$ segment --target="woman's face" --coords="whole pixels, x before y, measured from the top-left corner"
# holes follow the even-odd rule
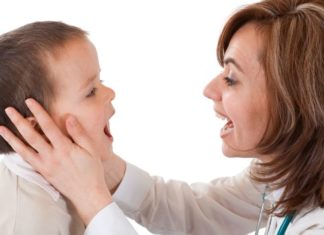
[[[268,105],[267,101],[265,76],[263,68],[260,61],[260,56],[262,49],[262,38],[253,24],[246,24],[237,31],[232,38],[224,56],[224,70],[208,84],[204,91],[204,95],[214,101],[214,107],[217,117],[224,119],[226,123],[219,133],[223,141],[223,145],[222,149],[225,156],[256,156],[255,148],[265,132],[268,120]]]

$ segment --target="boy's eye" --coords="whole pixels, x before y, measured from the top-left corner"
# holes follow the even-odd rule
[[[225,77],[227,76],[223,77],[223,78],[225,82],[228,86],[232,86],[236,84],[236,81],[229,77]]]
[[[94,96],[96,94],[97,88],[93,88],[87,96],[86,95],[87,98],[90,97]]]

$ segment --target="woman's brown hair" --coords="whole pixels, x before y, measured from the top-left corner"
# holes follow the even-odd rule
[[[251,178],[259,182],[268,184],[272,189],[284,188],[284,193],[271,211],[282,217],[288,213],[297,212],[303,208],[324,207],[324,0],[266,0],[240,8],[228,21],[225,26],[218,42],[217,54],[220,64],[224,65],[224,54],[232,37],[239,28],[248,23],[253,23],[263,39],[264,47],[261,53],[261,61],[266,75],[267,93],[270,113],[268,127],[266,132],[256,148],[261,155],[272,155],[276,157],[268,163],[255,162],[251,170]]]
[[[4,109],[9,106],[15,107],[24,117],[32,117],[31,113],[25,104],[25,99],[30,98],[34,98],[48,110],[50,103],[55,96],[55,91],[52,83],[53,79],[48,63],[49,56],[55,57],[56,53],[59,53],[57,49],[64,46],[65,43],[73,39],[86,38],[86,32],[76,27],[65,24],[61,22],[44,21],[31,23],[0,36],[0,124],[8,127],[11,131],[22,139],[22,137],[6,115]],[[0,138],[0,153],[9,153],[14,151],[1,136]]]

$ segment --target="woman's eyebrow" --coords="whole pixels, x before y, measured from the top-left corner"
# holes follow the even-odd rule
[[[243,73],[244,73],[244,72],[241,66],[237,63],[235,59],[231,57],[229,57],[224,60],[224,64],[227,65],[231,63],[232,64],[240,71]]]

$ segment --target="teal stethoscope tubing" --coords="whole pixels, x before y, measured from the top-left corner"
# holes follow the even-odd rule
[[[287,215],[286,215],[278,231],[277,235],[285,235],[285,233],[289,225],[293,218],[294,214],[289,214]],[[258,235],[259,228],[259,224],[258,222],[257,230],[255,234]]]
[[[287,228],[292,220],[294,216],[294,213],[289,213],[291,214],[286,215],[278,231],[277,235],[285,235]],[[262,216],[264,209],[265,200],[266,196],[266,192],[268,187],[266,187],[263,194],[262,195],[262,203],[259,215],[258,222],[256,228],[256,230],[255,235],[258,235],[259,233],[260,225],[261,227]]]
[[[295,214],[289,214],[285,216],[284,220],[281,225],[278,231],[277,235],[284,235],[286,231],[288,226],[289,226],[289,224],[291,221],[294,215]]]
[[[261,225],[263,212],[264,210],[265,203],[265,199],[267,194],[266,192],[268,188],[268,186],[266,186],[262,195],[262,204],[260,209],[259,216],[256,228],[255,235],[258,235],[259,234],[259,230]]]

